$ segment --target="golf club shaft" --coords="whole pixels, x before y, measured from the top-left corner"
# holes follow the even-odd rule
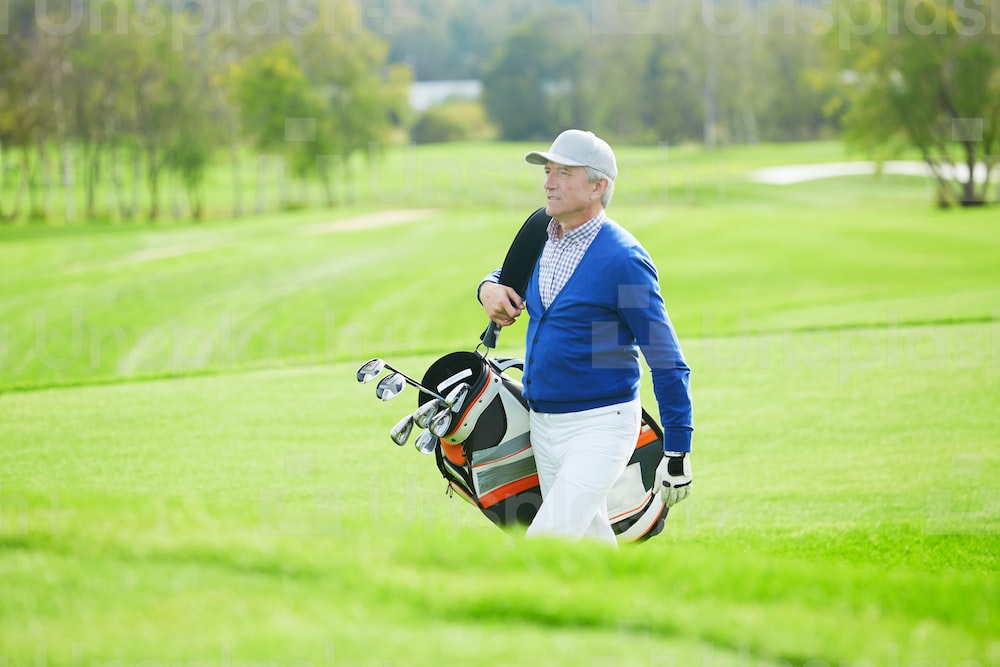
[[[443,402],[447,403],[446,399],[436,392],[429,389],[397,369],[386,363],[385,368],[401,376],[407,383],[436,398]]]

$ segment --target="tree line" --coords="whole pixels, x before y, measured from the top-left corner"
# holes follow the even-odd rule
[[[567,126],[592,127],[618,139],[647,142],[745,143],[843,137],[851,145],[876,158],[891,158],[915,151],[929,167],[939,205],[977,206],[991,200],[991,187],[1000,153],[1000,0],[535,0],[529,13],[523,0],[411,0],[390,31],[390,57],[413,66],[419,78],[433,78],[453,61],[463,75],[483,79],[485,109],[505,140],[545,140]],[[363,0],[374,8],[383,0]]]
[[[8,185],[0,212],[5,218],[45,216],[44,191],[36,185],[59,180],[84,184],[84,216],[157,219],[163,214],[162,185],[167,174],[183,186],[193,218],[204,214],[203,187],[209,165],[224,150],[237,162],[247,149],[282,156],[291,175],[319,179],[329,205],[337,201],[337,183],[347,178],[351,155],[375,141],[383,141],[407,103],[410,69],[387,64],[387,45],[364,26],[358,6],[333,0],[294,4],[224,2],[210,4],[108,0],[97,2],[12,0],[4,13],[0,46],[0,155]],[[100,184],[111,184],[113,211],[96,196]]]
[[[507,0],[226,0],[4,0],[0,16],[0,217],[45,216],[46,182],[81,183],[84,217],[156,220],[163,215],[163,182],[180,184],[193,217],[202,216],[208,166],[226,155],[235,174],[251,154],[278,155],[290,176],[320,182],[326,204],[336,204],[351,177],[352,157],[409,129],[408,88],[414,78],[477,78],[483,81],[482,107],[502,140],[547,140],[568,126],[592,128],[619,142],[718,144],[842,137],[878,157],[890,157],[914,148],[933,171],[939,203],[973,205],[986,202],[1000,146],[1000,6],[942,0]],[[239,215],[243,206],[236,187],[232,212]],[[97,195],[110,185],[111,198]]]
[[[490,0],[413,0],[390,32],[390,58],[413,66],[417,78],[482,78],[486,110],[505,140],[540,140],[571,124],[602,128],[605,132],[628,140],[714,143],[800,140],[835,136],[839,130],[839,113],[825,113],[824,103],[835,94],[834,87],[814,73],[824,65],[822,37],[812,29],[818,13],[799,0],[751,3],[746,0],[541,0],[528,4],[519,0],[501,3]],[[374,8],[379,0],[364,0]]]

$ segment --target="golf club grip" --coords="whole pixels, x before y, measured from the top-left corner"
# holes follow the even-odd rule
[[[482,345],[489,349],[494,349],[496,346],[498,336],[500,332],[500,326],[491,320],[488,326],[481,336]]]

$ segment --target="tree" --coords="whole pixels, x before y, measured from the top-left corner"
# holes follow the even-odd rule
[[[495,130],[488,122],[481,106],[478,102],[465,100],[448,100],[426,109],[412,127],[410,133],[412,141],[417,144],[458,141],[487,141],[493,138]]]
[[[831,32],[829,50],[843,75],[847,109],[844,119],[847,141],[874,154],[892,155],[905,148],[917,149],[935,179],[938,205],[980,206],[988,201],[990,182],[1000,146],[1000,42],[987,27],[983,16],[966,7],[961,12],[942,0],[921,0],[915,3],[892,0],[883,16],[880,3],[871,0],[871,5],[855,2],[837,12],[838,27]]]
[[[58,134],[65,122],[66,114],[61,83],[65,62],[65,45],[54,36],[38,32],[34,28],[32,3],[17,2],[7,9],[11,15],[8,20],[16,28],[0,42],[0,148],[19,148],[20,160],[17,166],[17,189],[11,209],[3,213],[5,219],[17,218],[23,196],[27,194],[29,205],[29,218],[40,219],[45,216],[45,209],[38,197],[38,183],[47,180],[41,172],[46,169],[48,142]],[[6,161],[0,164],[0,179],[6,180]]]
[[[492,62],[487,66],[483,79],[483,104],[491,120],[500,128],[501,138],[505,140],[527,140],[550,139],[566,128],[590,126],[592,105],[587,100],[585,75],[588,71],[588,43],[580,37],[591,33],[581,13],[572,9],[558,9],[540,13],[514,29]]]
[[[228,137],[217,129],[225,124],[227,112],[224,95],[214,84],[221,69],[218,58],[210,52],[208,39],[189,29],[173,31],[175,43],[173,49],[172,68],[166,71],[165,88],[170,98],[166,108],[176,114],[165,127],[165,166],[178,175],[186,193],[193,218],[199,219],[204,215],[201,189],[208,167],[217,149],[226,143]],[[181,22],[198,18],[185,15],[174,15],[171,20]],[[181,42],[182,48],[178,48],[179,34],[186,35],[186,43]]]
[[[83,177],[86,193],[86,217],[93,219],[102,213],[97,197],[98,189],[102,182],[109,182],[112,187],[110,207],[123,220],[133,220],[139,213],[140,195],[143,189],[143,158],[146,152],[145,146],[155,146],[154,138],[149,135],[144,143],[139,135],[140,119],[139,101],[149,96],[147,90],[157,71],[151,48],[151,40],[144,35],[117,33],[86,33],[69,55],[75,88],[73,137],[81,144],[84,161]],[[147,135],[159,131],[159,125],[147,123]]]
[[[481,78],[483,68],[506,37],[512,25],[519,23],[532,13],[554,3],[550,1],[526,0],[409,0],[405,3],[392,3],[385,0],[361,0],[363,18],[371,31],[389,41],[389,64],[405,64],[411,69],[415,78],[420,81]],[[587,11],[592,0],[571,0],[581,11]],[[567,4],[567,0],[558,0],[558,4]]]
[[[281,39],[242,58],[230,70],[231,102],[240,112],[240,126],[259,150],[281,153],[292,172],[300,178],[315,174],[323,184],[327,206],[338,202],[334,182],[335,175],[349,181],[351,156],[372,144],[386,140],[394,118],[399,119],[405,114],[408,87],[411,80],[409,69],[401,66],[386,68],[387,45],[363,28],[353,6],[326,0],[317,5],[313,24],[322,28],[306,30],[292,38]]]
[[[808,16],[785,9],[786,14],[771,16],[763,36],[757,35],[750,64],[756,71],[765,72],[766,76],[749,76],[744,78],[752,87],[745,92],[756,100],[755,122],[760,139],[766,141],[797,141],[834,136],[838,132],[840,119],[838,114],[824,114],[824,107],[836,93],[835,86],[828,76],[817,75],[823,68],[822,25],[807,24]]]
[[[657,35],[650,38],[650,50],[641,72],[641,84],[632,89],[644,91],[634,103],[640,111],[644,126],[652,130],[653,137],[658,141],[673,143],[702,139],[704,120],[703,107],[704,97],[701,93],[704,83],[703,49],[694,48],[698,43],[696,25],[688,22],[685,30],[675,35]]]
[[[315,171],[323,183],[328,205],[337,203],[331,179],[338,170],[345,182],[351,179],[350,159],[355,153],[365,150],[372,144],[386,141],[394,119],[401,120],[407,110],[409,85],[412,79],[411,70],[405,66],[387,67],[388,45],[366,30],[350,28],[360,22],[353,6],[327,2],[319,5],[319,22],[332,27],[326,31],[315,31],[303,36],[299,43],[303,71],[318,97],[315,139],[300,146],[298,157],[301,169]],[[332,21],[326,15],[336,11],[340,20]]]
[[[241,113],[241,127],[252,140],[255,147],[260,151],[278,153],[301,175],[308,167],[299,154],[303,144],[314,143],[321,123],[326,119],[321,96],[311,85],[294,51],[293,45],[288,39],[276,43],[260,52],[249,56],[232,68],[230,75],[232,86],[232,100]]]

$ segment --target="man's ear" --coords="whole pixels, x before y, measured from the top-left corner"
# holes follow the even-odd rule
[[[593,183],[593,194],[592,198],[598,198],[602,196],[607,189],[610,181],[606,178],[602,178]]]

